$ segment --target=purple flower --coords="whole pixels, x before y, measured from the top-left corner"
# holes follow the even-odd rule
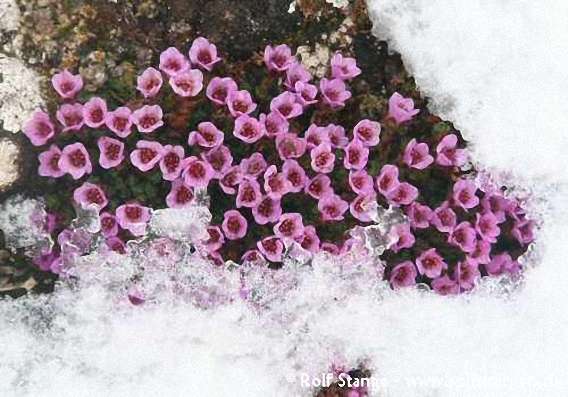
[[[271,71],[282,72],[287,70],[295,61],[294,57],[292,57],[291,50],[289,46],[283,44],[273,47],[269,45],[265,48],[264,55],[264,61],[267,67]]]
[[[215,173],[213,169],[208,162],[201,160],[195,156],[191,156],[184,160],[184,169],[182,175],[184,181],[188,186],[195,187],[207,187],[210,181],[213,177]]]
[[[399,288],[412,286],[416,284],[417,271],[414,265],[411,261],[405,261],[400,263],[393,268],[390,275],[390,283],[394,289],[399,289]]]
[[[219,184],[224,192],[224,193],[232,195],[236,193],[236,187],[243,180],[242,173],[240,166],[235,165],[229,168],[222,176],[219,181]]]
[[[189,69],[190,67],[189,61],[187,59],[180,51],[173,47],[170,47],[164,51],[160,54],[160,58],[159,69],[166,73],[169,76],[173,76],[177,74],[185,71]]]
[[[475,250],[469,254],[470,258],[478,263],[483,264],[487,264],[490,260],[491,244],[487,241],[482,239],[478,239],[477,241]]]
[[[354,137],[359,139],[364,145],[369,147],[378,145],[380,138],[381,127],[380,123],[366,119],[359,121],[354,128]]]
[[[63,265],[62,260],[60,256],[51,251],[48,251],[42,250],[42,253],[37,257],[33,259],[33,263],[38,266],[40,270],[45,271],[49,271],[55,274],[59,274]]]
[[[345,102],[351,97],[351,92],[347,90],[344,81],[339,79],[335,79],[329,80],[325,78],[320,79],[320,84],[319,88],[323,98],[323,102],[329,106],[333,109],[338,109],[345,106]]]
[[[132,118],[131,120],[132,111],[127,107],[119,107],[113,111],[106,114],[105,118],[105,122],[106,126],[118,136],[122,138],[125,138],[131,134]]]
[[[264,174],[264,188],[269,197],[275,199],[279,199],[286,194],[289,193],[292,187],[291,182],[287,179],[283,173],[278,173],[275,165],[270,165],[267,169]]]
[[[225,239],[220,227],[218,226],[208,226],[207,229],[208,235],[208,239],[204,243],[207,248],[209,252],[217,251],[224,245]]]
[[[327,143],[321,143],[319,146],[315,147],[310,151],[311,161],[311,167],[315,172],[327,174],[333,171],[335,160],[335,154],[331,150],[331,146]]]
[[[321,219],[324,221],[340,221],[344,219],[344,215],[349,207],[348,203],[337,195],[332,193],[329,193],[321,198],[318,202],[318,209],[321,215]]]
[[[443,259],[437,252],[435,248],[431,248],[423,252],[417,257],[416,261],[416,265],[419,273],[433,279],[440,276],[443,270],[447,269],[448,265]]]
[[[315,85],[297,81],[294,88],[295,92],[296,100],[303,108],[316,103],[319,101],[316,98],[318,93],[318,89]]]
[[[232,78],[228,77],[221,78],[219,77],[214,77],[209,83],[206,90],[206,96],[213,102],[220,105],[224,105],[230,92],[238,90],[237,84]]]
[[[357,68],[356,61],[354,58],[347,57],[343,57],[342,53],[336,53],[331,60],[331,73],[333,78],[344,80],[349,80],[361,74],[361,69]]]
[[[374,193],[373,178],[368,174],[366,170],[358,170],[356,171],[351,171],[349,175],[349,184],[351,188],[356,194],[363,195]]]
[[[390,202],[392,204],[396,206],[405,205],[409,205],[417,198],[419,193],[417,188],[407,182],[403,182],[396,185],[396,187],[387,194],[386,197]]]
[[[395,165],[385,164],[382,168],[376,180],[377,190],[385,196],[386,196],[390,193],[400,184],[399,179],[399,170]]]
[[[281,262],[284,249],[284,245],[282,241],[278,237],[274,236],[270,236],[263,239],[256,244],[260,252],[264,255],[266,259],[272,262]]]
[[[415,242],[415,238],[411,231],[409,224],[397,224],[390,229],[389,236],[392,242],[389,246],[389,249],[396,253],[405,248],[411,248]]]
[[[112,237],[118,235],[118,224],[115,216],[108,212],[102,212],[99,216],[100,223],[101,227],[101,231],[104,237]]]
[[[373,221],[372,215],[377,206],[376,194],[373,192],[366,194],[362,195],[358,195],[350,204],[349,208],[351,213],[353,217],[363,222],[369,222]]]
[[[57,178],[62,176],[66,173],[60,169],[58,163],[62,153],[60,149],[55,145],[51,145],[49,149],[39,154],[38,158],[40,164],[38,170],[38,174],[41,176]]]
[[[271,112],[278,112],[282,116],[287,119],[291,119],[297,117],[303,113],[303,106],[297,102],[297,96],[290,92],[286,91],[271,100],[270,107]]]
[[[264,129],[260,122],[253,117],[251,117],[246,114],[241,114],[235,121],[233,135],[242,141],[246,143],[252,143],[256,142],[261,139],[264,133]]]
[[[126,245],[118,236],[112,236],[105,239],[106,246],[111,250],[117,253],[122,254],[126,254]],[[144,302],[144,299],[140,296],[135,298],[134,295],[129,294],[128,297],[132,304],[140,304]]]
[[[513,227],[512,234],[517,240],[520,244],[525,245],[532,243],[534,240],[534,230],[533,232],[534,225],[534,221],[528,220],[516,220]]]
[[[331,185],[331,180],[327,175],[319,174],[306,183],[305,190],[310,196],[317,200],[326,195],[333,192]]]
[[[80,178],[86,174],[90,174],[92,171],[92,166],[89,155],[87,151],[82,143],[74,143],[63,148],[61,155],[58,161],[58,166],[63,172],[68,173],[76,180]]]
[[[367,165],[369,153],[369,149],[363,145],[359,139],[355,138],[344,148],[345,153],[344,162],[344,166],[346,169],[355,170],[363,169]]]
[[[287,134],[282,134],[276,137],[276,147],[280,157],[283,161],[291,158],[299,158],[305,153],[307,145],[305,139],[299,137],[293,133],[285,133]]]
[[[448,242],[455,245],[459,247],[463,252],[470,253],[474,251],[476,247],[476,232],[474,228],[466,221],[459,224],[451,233],[448,237]]]
[[[58,73],[53,76],[51,81],[54,88],[61,97],[67,99],[73,98],[83,87],[83,82],[82,78],[79,74],[75,75],[71,74],[66,68],[62,72]]]
[[[493,276],[497,276],[507,272],[511,274],[516,274],[520,270],[520,266],[517,261],[514,261],[508,253],[501,253],[503,254],[496,255],[492,257],[490,262],[484,266],[488,274]]]
[[[428,206],[424,205],[414,202],[408,207],[407,212],[412,227],[421,229],[428,228],[433,217],[433,212]]]
[[[99,211],[103,208],[108,204],[108,200],[103,190],[98,185],[86,182],[76,189],[73,194],[74,201],[82,207],[80,208],[86,209],[94,207]]]
[[[312,253],[317,253],[320,249],[320,240],[317,234],[315,227],[311,225],[304,227],[304,231],[302,236],[297,238],[296,241],[300,244],[302,248]]]
[[[237,240],[243,238],[247,232],[248,224],[245,218],[236,210],[230,210],[224,213],[224,219],[222,223],[222,229],[226,237],[230,240]]]
[[[131,118],[132,121],[136,126],[139,132],[146,133],[150,133],[159,128],[164,124],[162,120],[163,114],[161,107],[158,105],[145,105],[132,113]]]
[[[97,144],[100,152],[99,161],[100,166],[105,169],[109,169],[117,166],[121,164],[124,159],[124,143],[116,139],[104,136],[98,139]]]
[[[264,130],[265,134],[269,137],[273,138],[278,136],[284,134],[288,133],[289,129],[289,125],[288,121],[277,112],[270,112],[268,115],[262,114],[259,116],[259,120]]]
[[[141,92],[145,98],[149,98],[157,95],[162,86],[163,82],[162,76],[160,72],[156,69],[152,67],[147,68],[141,75],[137,77],[137,90]]]
[[[241,169],[245,177],[247,177],[255,179],[259,176],[264,173],[268,166],[266,161],[261,153],[256,152],[249,157],[242,160],[240,164]]]
[[[397,124],[400,124],[407,121],[412,119],[415,115],[419,113],[420,109],[414,109],[414,101],[410,98],[405,98],[396,91],[389,99],[388,108],[389,106],[388,115],[390,118],[394,119]]]
[[[286,79],[284,83],[288,89],[293,89],[296,87],[296,83],[300,82],[303,83],[307,83],[313,79],[311,75],[302,64],[298,62],[295,62],[290,65],[286,71]]]
[[[426,168],[434,162],[434,158],[429,154],[429,146],[425,143],[418,143],[416,139],[412,139],[407,145],[404,152],[403,159],[406,165],[412,168],[422,170]]]
[[[479,203],[479,198],[475,194],[477,189],[474,183],[470,180],[460,179],[454,184],[453,189],[453,198],[457,205],[461,207],[466,210],[476,207]]]
[[[459,293],[459,286],[457,282],[451,279],[446,275],[445,276],[439,277],[435,279],[430,283],[434,291],[441,295],[454,295]]]
[[[279,222],[272,228],[276,236],[282,239],[289,239],[294,240],[299,237],[303,235],[304,231],[304,227],[302,217],[299,213],[287,213],[281,215]]]
[[[238,188],[236,200],[236,204],[237,208],[245,207],[250,208],[254,208],[260,203],[262,199],[262,195],[259,184],[256,180],[250,179],[245,179],[239,184]]]
[[[336,125],[332,124],[327,125],[329,139],[331,144],[333,148],[342,148],[346,147],[349,141],[345,134],[345,129],[341,126]]]
[[[466,150],[457,148],[457,136],[454,134],[449,134],[444,137],[439,143],[436,149],[437,154],[436,163],[442,166],[454,166],[461,167],[467,161],[467,157]]]
[[[95,128],[99,128],[105,123],[105,119],[107,111],[107,105],[105,101],[101,98],[97,97],[93,97],[83,105],[83,116],[84,122],[88,127]]]
[[[163,147],[160,143],[153,141],[140,140],[136,144],[136,149],[130,153],[130,157],[131,163],[142,172],[146,172],[152,169],[161,159],[163,155]]]
[[[241,263],[246,264],[262,264],[265,262],[265,258],[262,253],[258,250],[257,249],[253,249],[245,252],[241,257]]]
[[[481,237],[483,239],[494,244],[497,240],[497,238],[500,234],[500,230],[497,219],[494,214],[490,212],[487,212],[483,214],[476,214],[476,219],[475,228]]]
[[[290,189],[291,192],[301,192],[304,188],[307,182],[307,179],[305,171],[299,164],[296,160],[289,159],[284,161],[282,168],[282,171],[285,177],[291,184]]]
[[[184,183],[182,179],[177,179],[172,182],[171,189],[166,198],[166,203],[169,208],[185,208],[189,206],[194,200],[195,195],[193,189],[188,185]]]
[[[183,164],[182,164],[185,154],[184,148],[178,145],[174,146],[170,145],[165,145],[163,148],[163,152],[162,157],[160,160],[159,165],[163,175],[163,179],[170,181],[176,180],[180,176],[182,169]]]
[[[189,134],[188,141],[188,145],[192,146],[196,144],[202,147],[207,148],[212,148],[218,146],[222,144],[224,140],[224,133],[216,127],[213,123],[209,122],[200,122],[197,127],[197,131],[193,131]]]
[[[238,117],[242,115],[249,114],[255,110],[257,106],[253,101],[251,94],[245,90],[233,90],[228,93],[226,102],[230,112],[233,117]]]
[[[268,223],[273,223],[277,222],[280,218],[282,214],[282,209],[281,204],[279,199],[274,199],[269,196],[264,196],[261,200],[256,206],[252,208],[252,213],[256,223],[260,225],[264,225]]]
[[[229,149],[224,145],[220,145],[204,153],[201,153],[201,157],[210,165],[214,172],[213,178],[220,179],[224,176],[231,166],[233,162],[233,158]]]
[[[435,209],[432,218],[431,223],[435,226],[438,231],[446,233],[450,233],[455,227],[457,223],[457,217],[455,213],[449,206],[447,202]]]
[[[311,124],[308,128],[304,135],[307,145],[307,149],[312,149],[324,143],[330,143],[329,136],[329,127],[324,127],[318,126],[315,124]]]
[[[456,275],[457,281],[460,287],[465,290],[469,290],[473,288],[475,284],[477,277],[478,279],[481,275],[478,268],[478,263],[470,258],[466,258],[465,260],[458,263],[456,269]]]
[[[340,248],[335,244],[327,242],[322,242],[321,245],[321,250],[326,252],[332,255],[339,255],[340,253]]]
[[[63,131],[79,131],[82,127],[84,123],[83,114],[83,106],[79,102],[74,104],[64,104],[57,110],[56,115],[57,119],[63,127]]]
[[[148,221],[150,220],[150,208],[141,205],[137,203],[128,203],[119,206],[116,210],[116,218],[120,227],[129,231],[135,236],[141,236],[145,234]]]
[[[481,201],[481,204],[484,212],[492,212],[500,224],[506,220],[506,213],[510,210],[511,206],[510,200],[506,198],[500,193],[486,193]]]
[[[169,83],[173,91],[178,95],[184,97],[194,97],[198,95],[203,88],[203,75],[201,71],[197,69],[191,69],[179,73],[169,78]]]
[[[212,70],[215,64],[221,60],[218,56],[216,46],[203,37],[197,37],[193,42],[191,47],[189,51],[189,57],[193,65],[196,65],[208,71]]]
[[[40,110],[36,110],[32,115],[30,119],[24,124],[23,131],[24,133],[29,139],[34,146],[41,146],[47,143],[55,134],[54,126],[51,122],[48,114]]]

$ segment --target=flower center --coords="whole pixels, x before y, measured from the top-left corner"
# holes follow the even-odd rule
[[[199,162],[194,162],[189,168],[189,172],[191,176],[197,179],[199,179],[204,178],[206,174],[205,167]]]
[[[112,143],[108,143],[105,148],[105,156],[110,160],[117,160],[120,152],[120,146],[117,144]]]
[[[146,164],[150,162],[157,156],[157,152],[152,149],[148,148],[142,148],[140,151],[140,159],[142,163]]]
[[[95,188],[94,188],[87,190],[86,196],[87,200],[91,203],[97,204],[99,205],[103,204],[104,200],[104,198],[100,190]]]
[[[49,162],[49,164],[52,170],[56,171],[60,171],[60,169],[59,167],[58,162],[61,156],[58,154],[54,154],[51,158]]]
[[[179,157],[176,153],[170,152],[169,151],[164,158],[164,162],[166,167],[169,172],[174,172],[178,167],[180,163],[180,159]]]
[[[144,128],[146,129],[151,127],[156,124],[158,120],[156,117],[149,115],[144,115],[140,121],[140,125]]]
[[[72,165],[77,168],[84,167],[86,164],[86,158],[83,152],[79,150],[76,150],[70,154],[69,159]]]
[[[134,221],[139,220],[142,215],[142,209],[136,206],[127,206],[125,210],[125,214],[128,219],[132,221]]]
[[[210,63],[212,60],[211,54],[207,51],[205,50],[203,50],[199,52],[197,57],[198,61],[206,65]]]
[[[194,196],[192,191],[187,187],[182,185],[177,191],[176,194],[176,200],[178,203],[183,204],[190,202],[193,198]]]
[[[91,120],[97,123],[102,121],[103,119],[103,112],[101,108],[96,108],[90,112],[90,114]]]

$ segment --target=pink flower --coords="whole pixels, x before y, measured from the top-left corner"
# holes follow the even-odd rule
[[[389,235],[391,239],[392,243],[390,244],[389,249],[396,253],[405,248],[411,248],[415,242],[415,238],[411,231],[409,224],[397,224],[390,229]]]
[[[103,208],[108,204],[108,200],[104,192],[98,185],[86,182],[76,189],[73,194],[74,201],[84,209],[92,208],[93,206],[99,211]]]
[[[428,228],[433,217],[433,212],[428,206],[424,205],[414,202],[408,207],[407,212],[412,227],[421,229]]]
[[[243,238],[247,232],[248,224],[245,218],[236,210],[230,210],[224,213],[224,219],[222,223],[222,229],[226,237],[230,240],[237,240]]]
[[[349,208],[349,204],[345,200],[341,199],[338,195],[330,193],[321,198],[318,202],[318,209],[322,217],[322,221],[340,221],[344,219],[344,215],[348,208]]]
[[[256,243],[260,252],[264,255],[266,259],[272,262],[281,262],[284,249],[284,245],[282,241],[278,237],[274,236],[269,236]]]
[[[245,177],[249,177],[255,179],[260,175],[264,173],[268,165],[261,153],[256,152],[249,157],[242,160],[240,164],[241,169]]]
[[[51,81],[54,88],[61,97],[67,99],[73,98],[83,87],[83,82],[82,78],[79,74],[75,75],[71,74],[66,68],[62,72],[58,73],[53,76]]]
[[[487,241],[482,239],[478,239],[477,241],[475,250],[469,254],[470,258],[481,264],[485,264],[489,263],[490,259],[491,244]]]
[[[410,98],[405,98],[396,91],[389,99],[389,105],[388,116],[393,119],[394,119],[397,124],[400,124],[407,121],[412,119],[415,115],[419,113],[420,109],[414,109],[414,101]]]
[[[84,122],[88,127],[95,128],[99,128],[105,123],[105,119],[107,111],[107,105],[105,101],[101,98],[97,97],[93,97],[83,105],[83,116]]]
[[[347,90],[344,81],[339,79],[335,79],[329,80],[323,77],[320,81],[320,91],[322,95],[324,103],[329,106],[333,109],[338,109],[345,106],[345,102],[351,97],[351,92]]]
[[[169,208],[186,208],[193,202],[195,197],[193,189],[188,185],[184,183],[182,179],[178,179],[172,182],[171,189],[166,198],[166,203]]]
[[[283,173],[278,173],[275,165],[270,165],[267,169],[264,174],[264,188],[269,197],[275,199],[279,199],[286,194],[290,192],[292,187],[291,182],[287,179]]]
[[[248,116],[247,114],[243,114],[235,120],[233,135],[242,141],[246,143],[252,143],[256,142],[261,139],[264,133],[264,129],[259,121],[253,117]]]
[[[74,104],[64,104],[57,110],[56,115],[57,119],[63,127],[63,131],[79,131],[82,127],[84,123],[83,114],[83,106],[79,102]]]
[[[494,214],[490,212],[487,212],[482,215],[478,213],[476,215],[476,221],[475,228],[481,237],[483,239],[494,244],[497,240],[497,238],[500,234],[500,230],[497,219]]]
[[[301,192],[304,188],[306,184],[307,180],[306,174],[303,168],[299,165],[297,161],[289,159],[283,162],[282,170],[285,177],[291,184],[290,189],[291,192]]]
[[[453,198],[457,205],[461,207],[466,210],[476,207],[479,203],[479,198],[475,194],[477,189],[474,183],[472,181],[461,179],[454,184],[453,189]]]
[[[177,179],[180,175],[183,166],[182,162],[184,158],[185,154],[184,148],[178,145],[174,146],[170,145],[165,145],[163,148],[162,158],[160,160],[159,165],[163,175],[163,179],[170,181]]]
[[[164,51],[160,54],[160,58],[159,69],[166,73],[169,76],[173,76],[184,71],[188,70],[190,67],[189,61],[185,57],[180,51],[173,47],[169,47]]]
[[[289,89],[293,89],[296,87],[296,83],[300,82],[304,83],[308,83],[312,78],[311,74],[308,72],[302,64],[298,62],[295,62],[290,65],[286,71],[286,75],[285,86]]]
[[[467,155],[465,149],[457,149],[457,136],[454,134],[449,134],[444,137],[439,143],[436,149],[437,154],[436,163],[442,166],[455,166],[460,167],[466,163],[467,159]]]
[[[30,119],[24,124],[23,131],[24,133],[29,139],[34,146],[41,146],[47,143],[55,134],[54,126],[51,122],[48,114],[40,110],[36,110],[32,115]]]
[[[109,169],[118,166],[124,159],[124,143],[116,139],[104,136],[98,139],[97,144],[100,152],[99,161],[100,166],[105,169]]]
[[[346,147],[349,141],[345,134],[345,129],[341,126],[333,124],[329,124],[327,127],[328,131],[329,140],[333,148],[342,148]]]
[[[162,120],[163,114],[161,107],[158,105],[145,105],[132,113],[131,118],[132,122],[135,124],[138,130],[143,133],[150,133],[159,128],[164,124]]]
[[[131,163],[142,172],[146,172],[150,170],[162,159],[163,153],[163,147],[160,143],[153,141],[140,140],[136,144],[136,149],[130,153],[130,157]]]
[[[226,102],[230,112],[233,117],[238,117],[242,115],[249,114],[255,110],[257,106],[253,101],[251,94],[245,90],[233,90],[228,93]]]
[[[218,251],[223,245],[225,241],[225,238],[219,226],[208,226],[207,229],[208,234],[208,238],[204,243],[207,248],[209,252]]]
[[[296,100],[302,107],[306,107],[313,104],[317,103],[318,101],[316,98],[318,93],[318,89],[315,85],[297,81],[294,88],[296,95]]]
[[[228,77],[222,78],[218,77],[214,77],[209,83],[206,90],[206,96],[213,102],[220,105],[224,105],[230,92],[238,90],[237,84],[232,78]]]
[[[320,249],[320,240],[317,234],[315,227],[310,225],[305,227],[304,231],[302,236],[297,238],[296,240],[302,247],[304,249],[312,253],[317,253]]]
[[[409,167],[417,169],[422,170],[426,168],[433,163],[434,159],[429,153],[429,146],[425,143],[418,143],[416,139],[412,139],[407,145],[404,152],[403,160]]]
[[[500,224],[506,220],[506,213],[512,208],[510,200],[506,198],[500,193],[486,193],[481,202],[481,204],[484,212],[492,212]]]
[[[299,103],[297,101],[296,95],[290,92],[286,91],[271,100],[270,109],[273,112],[278,112],[282,116],[287,119],[291,119],[297,117],[303,113],[303,106]]]
[[[229,168],[223,175],[219,180],[219,184],[224,192],[224,193],[232,195],[236,193],[236,186],[243,180],[242,173],[240,166],[235,165]]]
[[[42,152],[38,157],[40,164],[38,170],[38,174],[41,176],[57,178],[62,176],[66,173],[60,169],[58,163],[62,153],[60,149],[55,145],[51,145],[49,150]]]
[[[282,215],[282,211],[281,204],[279,199],[274,199],[266,195],[256,206],[252,208],[252,213],[256,223],[260,225],[264,225],[268,223],[274,223],[278,221]]]
[[[390,275],[390,283],[394,289],[399,289],[399,288],[412,286],[416,284],[417,271],[414,265],[411,261],[405,261],[400,263],[393,268]]]
[[[112,112],[108,112],[105,117],[105,122],[106,126],[118,136],[122,138],[125,138],[131,134],[131,130],[132,122],[131,116],[132,112],[128,107],[119,107]]]
[[[275,47],[269,45],[265,48],[264,55],[264,61],[267,67],[271,71],[282,72],[287,70],[294,62],[296,60],[292,56],[290,47],[286,45],[282,44]]]
[[[197,131],[193,131],[189,133],[188,140],[188,145],[192,146],[196,144],[202,147],[207,148],[212,148],[218,146],[222,144],[224,140],[224,133],[216,127],[213,123],[209,122],[200,122],[197,127]]]
[[[263,264],[265,263],[265,259],[261,252],[259,250],[253,249],[245,252],[241,257],[241,263],[246,264]]]
[[[313,148],[310,152],[311,160],[311,166],[313,170],[319,173],[329,173],[333,171],[335,160],[335,154],[331,150],[331,146],[327,143],[323,143],[318,146]]]
[[[304,234],[304,228],[302,220],[302,216],[298,213],[287,213],[281,215],[279,222],[272,228],[276,236],[282,239],[286,239],[286,238],[294,240]]]
[[[118,235],[118,224],[115,216],[108,212],[102,212],[99,216],[100,223],[101,227],[101,231],[104,237],[112,237]]]
[[[532,243],[534,240],[534,222],[530,220],[516,220],[512,230],[512,234],[517,240],[520,244],[525,245]]]
[[[262,195],[259,183],[255,180],[249,179],[245,179],[239,184],[238,188],[236,200],[236,204],[237,208],[245,207],[249,208],[253,208],[260,204],[262,199]]]
[[[173,91],[178,95],[182,97],[194,97],[198,95],[203,88],[203,75],[201,71],[197,69],[191,69],[179,73],[169,78],[169,83]]]
[[[363,169],[366,165],[368,161],[369,149],[363,145],[361,141],[356,138],[354,138],[345,148],[344,166],[346,169],[355,170]]]
[[[435,248],[431,248],[423,252],[417,257],[416,261],[416,265],[419,273],[433,279],[440,276],[443,270],[447,269],[448,265],[444,261],[442,257],[438,254]]]
[[[354,137],[360,140],[364,145],[369,147],[378,145],[380,140],[381,125],[377,122],[366,119],[359,121],[354,128]]]
[[[439,277],[435,279],[430,283],[434,291],[441,295],[454,295],[459,293],[459,286],[457,282],[450,279],[446,274],[445,276]]]
[[[324,127],[318,126],[315,124],[311,124],[308,128],[304,135],[307,145],[307,149],[312,149],[324,143],[330,143],[329,136],[329,127]]]
[[[469,290],[473,288],[477,279],[481,276],[478,267],[478,263],[472,259],[466,258],[465,260],[458,263],[456,269],[456,275],[457,281],[460,287],[465,290]]]
[[[209,163],[214,172],[213,178],[220,179],[224,176],[231,166],[233,162],[233,158],[229,149],[224,145],[220,145],[204,153],[201,153],[201,157]]]
[[[333,78],[344,80],[349,80],[361,74],[361,69],[357,68],[356,61],[354,58],[347,57],[343,57],[342,53],[336,53],[331,60],[331,73]]]
[[[269,137],[273,138],[278,136],[284,134],[288,133],[289,129],[289,124],[287,120],[278,112],[271,112],[267,115],[263,114],[260,115],[259,120],[264,130],[265,134]]]
[[[145,98],[153,97],[158,93],[162,86],[163,82],[162,76],[160,72],[156,69],[152,67],[147,68],[141,75],[137,77],[137,90],[141,92]]]
[[[376,194],[373,192],[362,195],[358,195],[350,204],[350,212],[352,216],[362,222],[373,222],[373,212],[377,206]]]
[[[400,184],[399,179],[399,170],[395,165],[385,164],[382,168],[379,175],[376,180],[377,190],[385,196],[386,196],[396,188]]]
[[[191,47],[189,51],[189,57],[193,65],[196,65],[208,71],[212,70],[215,64],[221,60],[218,56],[216,46],[203,37],[197,37],[193,42]]]
[[[333,193],[331,186],[331,180],[327,175],[319,174],[306,183],[305,190],[310,196],[317,200],[329,193]]]
[[[340,253],[340,248],[336,245],[332,243],[326,242],[322,242],[321,245],[321,250],[326,252],[332,255],[339,255]]]
[[[191,156],[184,160],[184,169],[182,175],[184,181],[188,186],[195,187],[207,187],[210,181],[213,177],[215,173],[213,169],[208,162],[201,160],[195,156]]]
[[[118,223],[121,228],[128,230],[135,236],[141,236],[145,234],[148,221],[150,220],[150,208],[141,205],[136,203],[130,203],[119,206],[116,210],[116,218]]]
[[[86,174],[90,174],[92,171],[92,165],[90,159],[89,154],[82,143],[76,143],[65,146],[58,161],[58,166],[63,172],[68,173],[76,180],[80,178]]]
[[[474,228],[466,221],[459,224],[451,233],[448,238],[448,242],[457,246],[463,251],[469,253],[473,252],[476,248],[476,232]]]
[[[112,236],[105,239],[105,243],[108,248],[113,251],[120,254],[126,254],[126,246],[124,242],[120,238],[116,236]],[[140,304],[144,302],[144,299],[141,297],[135,297],[129,294],[128,297],[130,301],[134,304]]]
[[[431,221],[432,225],[434,225],[438,231],[446,233],[450,233],[455,227],[457,223],[457,217],[455,213],[449,206],[447,202],[435,209]]]
[[[396,187],[387,194],[386,197],[390,202],[392,204],[396,206],[405,205],[409,205],[417,198],[419,193],[417,188],[407,182],[403,182],[396,185]]]
[[[374,193],[373,178],[368,174],[366,170],[358,170],[356,171],[351,171],[349,175],[349,184],[351,188],[356,194],[363,195]]]
[[[281,159],[284,160],[292,158],[299,158],[305,153],[306,149],[306,143],[305,139],[299,137],[295,134],[291,133],[287,133],[276,136],[276,147],[278,152]]]
[[[507,272],[512,274],[516,274],[520,270],[520,266],[517,261],[513,261],[511,257],[508,253],[501,253],[503,254],[496,255],[492,257],[489,263],[484,266],[488,274],[493,276],[497,276]]]

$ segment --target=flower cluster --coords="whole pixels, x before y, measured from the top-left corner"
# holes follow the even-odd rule
[[[395,92],[388,99],[388,111],[380,121],[362,118],[343,126],[340,116],[352,97],[350,85],[361,73],[355,59],[338,53],[332,56],[329,75],[316,82],[311,74],[293,55],[288,45],[267,46],[264,52],[264,85],[273,97],[260,99],[232,78],[210,75],[220,62],[216,46],[203,37],[195,39],[186,55],[172,46],[161,54],[157,68],[149,67],[138,75],[136,87],[143,99],[113,108],[100,96],[76,100],[84,84],[81,77],[66,70],[54,76],[51,83],[63,102],[55,113],[56,122],[45,111],[37,110],[23,128],[32,145],[40,147],[38,172],[41,176],[79,181],[71,196],[77,206],[99,212],[102,233],[112,251],[125,251],[125,240],[144,235],[154,206],[136,197],[111,194],[115,187],[99,183],[107,173],[128,173],[143,180],[159,174],[159,187],[167,186],[160,205],[178,209],[193,205],[200,190],[208,191],[214,223],[207,228],[209,237],[199,248],[218,264],[227,259],[241,261],[264,259],[278,266],[287,248],[296,243],[311,255],[323,250],[335,255],[351,250],[353,243],[346,232],[354,226],[374,223],[378,205],[400,207],[411,222],[392,229],[393,242],[385,257],[389,266],[386,274],[394,288],[425,282],[442,294],[471,288],[479,274],[517,273],[519,265],[507,251],[505,239],[514,239],[522,248],[532,241],[532,222],[525,217],[519,203],[498,192],[482,192],[466,177],[458,178],[448,199],[433,209],[427,205],[428,199],[411,177],[437,169],[450,182],[467,160],[467,154],[458,135],[449,133],[437,139],[433,148],[426,142],[410,137],[397,157],[387,162],[384,151],[419,113],[412,99]],[[206,116],[186,122],[182,128],[171,122],[179,108],[206,109]],[[43,269],[60,268],[58,248],[46,255]],[[430,246],[415,243],[435,235],[441,244]],[[441,253],[450,252],[452,262]]]

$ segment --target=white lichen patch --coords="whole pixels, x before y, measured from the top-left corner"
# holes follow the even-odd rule
[[[0,0],[0,32],[2,33],[9,32],[17,30],[19,26],[20,16],[20,12],[15,0]]]
[[[301,46],[297,48],[297,56],[300,56],[301,62],[312,74],[318,78],[324,77],[327,71],[330,58],[331,57],[329,48],[317,42],[313,51],[309,46]]]
[[[326,0],[326,3],[331,4],[336,8],[343,9],[349,6],[349,0]]]
[[[19,153],[19,147],[11,141],[7,139],[2,139],[0,142],[0,191],[2,191],[14,183],[18,176],[17,160]]]

